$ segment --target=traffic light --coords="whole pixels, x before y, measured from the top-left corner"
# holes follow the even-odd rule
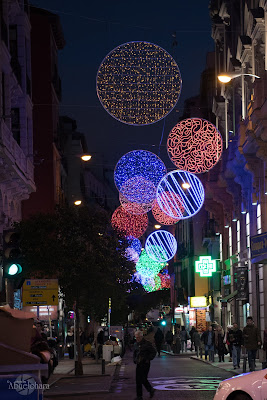
[[[166,320],[162,320],[161,323],[162,326],[166,326],[167,323]]]
[[[21,259],[20,238],[20,234],[14,230],[8,230],[3,232],[3,264],[4,276],[5,278],[14,279],[22,272]]]

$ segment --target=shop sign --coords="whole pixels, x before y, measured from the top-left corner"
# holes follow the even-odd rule
[[[199,260],[195,261],[195,271],[200,274],[200,277],[211,277],[214,272],[216,272],[216,260],[214,260],[209,256],[201,256],[200,255]]]
[[[263,257],[264,259],[264,255],[266,256],[265,258],[267,259],[267,232],[257,235],[251,237],[251,258],[253,259],[259,257]]]
[[[190,297],[190,307],[193,308],[198,308],[207,307],[207,298],[204,296],[201,296],[197,297]]]

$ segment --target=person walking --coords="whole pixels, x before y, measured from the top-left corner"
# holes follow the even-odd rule
[[[137,395],[136,400],[143,400],[142,393],[142,384],[150,394],[150,399],[155,395],[155,389],[151,385],[148,380],[148,375],[150,367],[150,361],[153,360],[157,352],[152,343],[148,341],[143,338],[143,332],[139,330],[135,332],[136,342],[134,346],[134,351],[133,356],[134,362],[136,365],[136,391]]]
[[[224,362],[224,356],[227,351],[226,352],[226,347],[224,341],[224,332],[221,326],[219,324],[217,327],[217,334],[215,337],[215,344],[218,354],[219,358],[219,362]]]
[[[181,351],[183,352],[187,352],[187,341],[189,337],[188,333],[185,329],[185,326],[182,326],[180,334],[181,342]]]
[[[200,332],[199,330],[195,330],[195,331],[192,338],[195,348],[197,354],[197,358],[198,357],[202,358],[202,345]]]
[[[160,328],[158,328],[154,336],[154,339],[156,347],[158,354],[159,358],[160,356],[160,354],[162,345],[164,338],[163,332],[162,332]]]
[[[191,346],[190,350],[193,351],[194,344],[193,337],[193,336],[196,331],[196,329],[193,325],[189,333],[191,341]]]
[[[232,349],[232,355],[233,365],[234,369],[240,368],[241,347],[242,343],[242,331],[238,328],[238,324],[234,321],[232,329],[229,330],[228,335],[227,337],[229,342]]]
[[[209,355],[209,361],[214,362],[214,353],[215,337],[215,333],[213,330],[212,326],[209,326],[208,330],[207,330],[203,333],[202,338],[201,338],[204,343],[205,347],[205,360],[207,360],[207,355]]]
[[[173,337],[173,352],[176,354],[180,354],[181,350],[181,344],[180,333],[180,329],[178,326],[175,330],[175,333]]]
[[[257,349],[261,346],[261,339],[260,332],[256,326],[254,325],[253,318],[249,316],[248,318],[247,316],[247,324],[244,328],[243,331],[243,335],[244,347],[245,347],[248,354],[248,359],[250,371],[255,371],[255,362]]]
[[[167,351],[170,352],[171,352],[171,348],[173,341],[173,332],[172,334],[171,330],[168,330],[165,337],[165,340],[167,344]]]

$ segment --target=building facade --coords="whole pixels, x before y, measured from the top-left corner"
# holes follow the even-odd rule
[[[34,177],[36,185],[36,191],[30,195],[29,199],[23,203],[23,218],[26,218],[32,214],[43,212],[54,212],[55,205],[60,203],[62,198],[61,175],[60,137],[59,128],[59,105],[61,98],[61,81],[58,72],[58,51],[64,48],[65,42],[60,21],[59,16],[45,10],[30,6],[31,38],[32,87],[33,111],[33,152],[35,168]]]
[[[11,226],[12,222],[22,220],[22,201],[27,199],[35,191],[33,157],[33,132],[31,88],[32,84],[31,67],[31,28],[28,3],[24,1],[10,0],[0,0],[0,38],[0,122],[0,160],[1,164],[0,185],[0,232]]]

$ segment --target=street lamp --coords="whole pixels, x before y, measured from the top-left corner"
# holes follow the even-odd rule
[[[156,224],[155,226],[154,224],[155,229],[160,229],[161,227],[161,225],[160,224]]]
[[[91,160],[92,156],[88,154],[85,154],[81,156],[81,159],[86,162],[90,160]]]
[[[260,78],[260,77],[254,74],[246,73],[236,73],[226,72],[228,73],[223,73],[219,75],[218,76],[218,80],[222,83],[228,83],[233,79],[240,76],[251,76],[256,78]]]
[[[78,206],[81,205],[82,201],[80,200],[76,200],[75,202],[74,200],[74,205]]]

